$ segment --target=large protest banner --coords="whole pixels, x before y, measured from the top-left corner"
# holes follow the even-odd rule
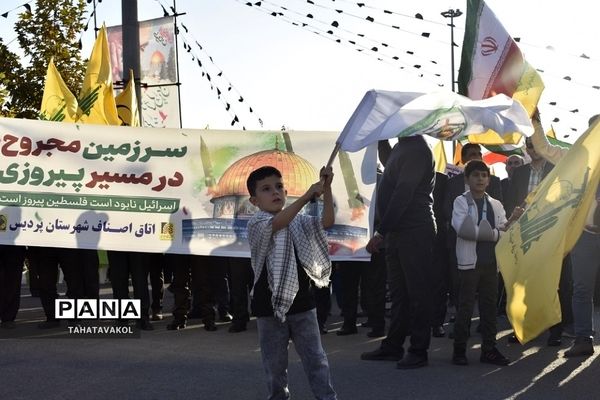
[[[232,256],[249,256],[246,229],[246,222],[256,210],[248,201],[246,178],[253,169],[263,165],[273,165],[282,171],[290,202],[302,195],[310,185],[318,180],[318,170],[327,161],[337,136],[335,132],[276,132],[133,128],[0,118],[0,243],[45,246]],[[334,259],[369,258],[364,248],[370,236],[369,219],[375,176],[375,158],[362,152],[344,153],[335,163],[333,188],[336,210],[336,225],[329,231],[330,253]],[[308,204],[304,212],[318,214],[321,202]]]

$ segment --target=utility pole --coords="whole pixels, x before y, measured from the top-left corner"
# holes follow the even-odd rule
[[[97,37],[99,29],[100,30],[97,26],[96,3],[97,0],[93,0],[93,8],[94,26],[94,30],[95,40]],[[102,0],[97,1],[100,3]],[[89,1],[88,2],[89,4]]]
[[[451,27],[450,33],[451,31],[451,88],[454,93],[455,91],[455,72],[454,51],[454,45],[455,47],[454,38],[454,28],[455,26],[453,20],[457,17],[461,16],[463,13],[458,9],[452,10],[454,9],[449,9],[449,10],[442,12],[441,15],[446,18],[450,18],[450,24],[447,25]]]
[[[178,94],[179,118],[179,126],[181,129],[182,125],[181,100],[181,87],[179,65],[179,59],[178,40],[179,28],[177,24],[177,17],[181,15],[185,15],[185,13],[178,13],[176,9],[176,0],[173,0],[173,6],[172,8],[174,20],[175,44],[175,52],[177,60],[176,65],[176,78],[177,82],[176,82]]]
[[[454,48],[455,45],[454,40],[454,18],[461,16],[463,13],[458,9],[449,9],[449,10],[440,13],[444,18],[450,18],[450,23],[448,26],[450,26],[451,38],[451,89],[455,93],[455,71]],[[456,141],[452,141],[452,156],[454,156],[456,149]],[[443,141],[441,146],[444,146]],[[444,151],[445,153],[445,146]]]
[[[138,13],[137,0],[121,0],[122,6],[122,27],[123,63],[124,85],[126,85],[129,79],[129,69],[133,70],[135,87],[140,121],[142,121],[141,109],[140,66],[139,26],[138,19]]]

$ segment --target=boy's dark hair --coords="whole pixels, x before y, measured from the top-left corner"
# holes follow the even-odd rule
[[[474,171],[478,171],[487,172],[489,176],[490,174],[490,170],[486,163],[480,160],[471,160],[465,165],[464,174],[464,176],[468,178]]]
[[[251,172],[247,179],[246,185],[250,196],[256,196],[256,188],[257,182],[261,180],[271,176],[275,176],[279,178],[282,178],[281,172],[277,168],[270,166],[263,166]]]
[[[471,149],[472,148],[476,148],[480,154],[481,152],[481,147],[479,144],[473,143],[466,143],[461,149],[461,158],[464,159],[467,153],[467,151]]]

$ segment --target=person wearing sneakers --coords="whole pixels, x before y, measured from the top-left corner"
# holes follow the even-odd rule
[[[496,322],[496,309],[498,278],[497,266],[495,254],[495,245],[499,237],[499,230],[505,230],[524,210],[517,207],[507,222],[502,203],[485,193],[490,181],[490,169],[484,162],[479,160],[471,160],[465,165],[464,176],[469,189],[454,200],[451,224],[457,234],[456,245],[456,253],[459,285],[457,314],[454,329],[454,350],[451,362],[457,365],[468,365],[466,353],[470,323],[477,293],[478,297],[482,341],[480,362],[502,366],[508,365],[510,361],[500,353],[496,346],[497,327]]]

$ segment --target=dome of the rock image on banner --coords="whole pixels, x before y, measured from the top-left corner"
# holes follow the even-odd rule
[[[318,174],[316,168],[309,162],[293,152],[284,151],[277,149],[266,150],[241,158],[227,168],[214,187],[210,188],[212,196],[211,201],[214,205],[213,218],[248,218],[256,212],[256,208],[249,201],[249,195],[246,184],[246,180],[252,171],[263,166],[273,166],[281,172],[288,197],[288,202],[293,201],[304,194],[312,184],[318,180]]]

